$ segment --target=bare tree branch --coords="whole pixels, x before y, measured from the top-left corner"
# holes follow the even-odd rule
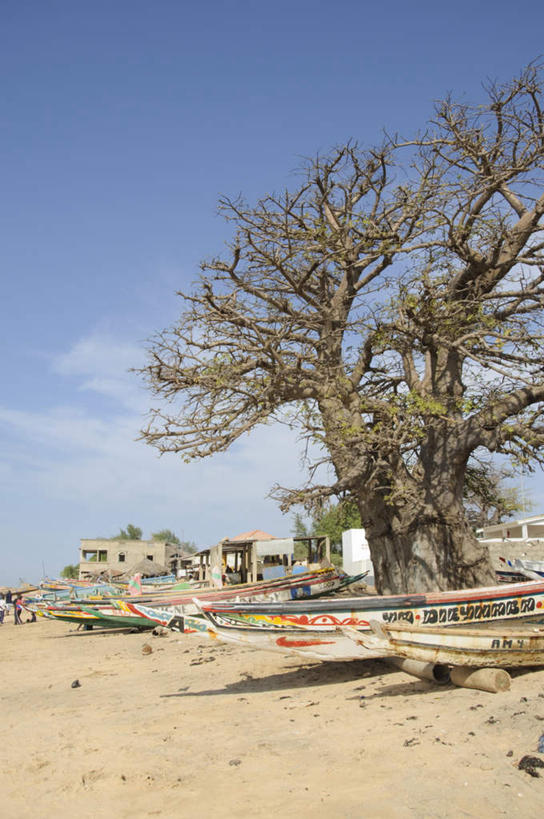
[[[180,293],[184,308],[178,322],[150,341],[148,366],[141,371],[157,401],[141,437],[162,452],[176,452],[191,460],[225,450],[257,425],[277,419],[298,429],[314,458],[307,487],[276,490],[283,507],[344,493],[355,499],[375,548],[383,589],[419,585],[469,583],[489,579],[488,564],[473,539],[462,513],[463,485],[472,456],[480,448],[527,463],[542,460],[544,413],[544,144],[541,67],[531,65],[509,84],[489,86],[487,104],[474,106],[445,99],[421,137],[401,141],[388,136],[381,145],[366,151],[352,142],[308,163],[295,190],[270,194],[251,206],[242,199],[221,199],[220,210],[235,228],[229,253],[203,263],[201,280],[190,293]],[[328,482],[318,478],[324,463],[333,476]]]

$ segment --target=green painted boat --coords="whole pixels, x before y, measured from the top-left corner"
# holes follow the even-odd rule
[[[143,630],[149,630],[154,628],[156,624],[152,622],[147,618],[143,616],[139,616],[134,613],[127,613],[121,610],[117,613],[109,607],[104,611],[90,607],[82,607],[82,609],[88,612],[90,616],[96,616],[97,625],[119,628],[137,628]]]

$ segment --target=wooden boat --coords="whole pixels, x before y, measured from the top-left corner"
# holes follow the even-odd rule
[[[315,597],[332,593],[345,586],[361,580],[366,573],[353,576],[346,575],[343,571],[332,568],[326,568],[250,585],[232,586],[205,592],[206,598],[218,602],[230,601],[245,602],[278,602],[309,597]],[[140,601],[135,598],[112,602],[109,609],[101,606],[101,616],[141,616],[140,602],[143,602],[144,608],[154,609],[169,613],[169,618],[176,615],[198,614],[199,610],[193,601],[195,593],[193,589],[179,596],[160,599],[153,601]],[[160,622],[159,618],[155,618],[155,622]]]
[[[399,623],[386,625],[372,621],[370,631],[361,632],[346,626],[341,630],[358,646],[373,652],[381,652],[381,656],[394,656],[428,663],[460,666],[483,667],[502,667],[535,666],[544,664],[544,628],[527,626],[523,628],[498,627],[490,628],[445,628],[415,627]]]
[[[544,578],[544,561],[527,560],[522,558],[517,558],[511,562],[514,568],[520,571],[528,571],[538,575]]]
[[[179,616],[173,618],[165,624],[167,628],[186,633],[196,628],[194,621],[199,619],[206,624],[206,628],[214,633],[215,637],[221,641],[258,649],[296,655],[308,659],[326,661],[342,661],[356,659],[367,659],[381,657],[383,653],[372,651],[365,647],[357,645],[338,628],[324,631],[307,627],[274,629],[258,628],[231,624],[227,627],[221,625],[221,620],[214,612],[205,611],[202,618]],[[204,630],[200,624],[197,630]]]
[[[544,580],[462,590],[395,595],[323,599],[278,603],[245,603],[196,600],[205,614],[213,614],[215,625],[226,628],[239,627],[262,629],[291,629],[300,627],[328,631],[344,626],[368,630],[371,619],[387,624],[399,621],[416,626],[475,625],[504,621],[544,623]]]
[[[498,582],[502,583],[506,583],[523,582],[527,580],[527,575],[521,573],[510,569],[497,569],[496,572],[496,577]]]
[[[80,604],[76,607],[73,603],[48,607],[53,618],[78,623],[90,623],[102,626],[147,629],[152,628],[157,624],[136,610],[135,605],[141,603],[147,606],[170,610],[169,618],[177,614],[195,614],[199,612],[193,602],[194,588],[190,590],[171,592],[166,595],[161,593],[99,601],[95,604]],[[341,570],[329,567],[257,583],[228,586],[220,589],[205,590],[206,595],[217,601],[233,600],[252,601],[278,601],[315,596],[332,592],[348,584],[361,579],[364,575],[350,576]]]
[[[174,618],[183,619],[183,616],[188,617],[184,605],[165,608],[160,608],[156,606],[149,606],[139,603],[127,602],[128,606],[135,616],[141,617],[151,624],[151,627],[160,626],[167,627],[170,622]],[[199,620],[206,624],[205,618],[199,616]],[[193,604],[192,609],[197,610],[196,605]],[[183,628],[176,628],[177,631],[183,631]]]
[[[183,615],[172,615],[171,611],[166,610],[162,611],[157,609],[149,608],[141,604],[135,604],[134,609],[138,611],[145,617],[155,626],[159,625],[170,629],[178,633],[206,635],[213,638],[217,638],[217,633],[205,616]]]
[[[501,571],[506,572],[508,571],[524,579],[530,577],[533,579],[537,579],[544,576],[544,561],[534,561],[518,558],[511,560],[500,557],[499,559],[505,568]]]
[[[173,614],[168,610],[161,611],[138,604],[130,604],[133,608],[147,617],[156,625],[160,625],[178,633],[198,636],[260,649],[292,654],[310,659],[327,661],[350,660],[356,658],[362,659],[383,656],[365,648],[356,646],[350,638],[342,634],[340,630],[316,634],[309,629],[293,629],[279,633],[262,629],[246,628],[231,628],[225,629],[217,625],[212,614],[198,616],[183,614]]]
[[[56,607],[50,606],[43,610],[39,610],[36,612],[50,618],[78,625],[97,625],[101,622],[94,610],[90,609],[85,610],[83,607]]]
[[[286,653],[301,655],[313,659],[334,661],[382,657],[391,655],[384,643],[362,639],[370,634],[371,623],[395,626],[405,625],[414,632],[442,630],[449,634],[464,630],[472,632],[481,624],[494,629],[518,626],[524,622],[535,624],[544,621],[544,582],[528,582],[517,584],[460,591],[431,593],[420,595],[383,596],[310,601],[303,603],[268,606],[261,604],[220,604],[194,599],[220,640]],[[359,644],[352,640],[353,635],[362,636]],[[443,663],[447,661],[429,658],[429,662]],[[177,630],[182,630],[178,617]]]
[[[148,619],[131,611],[128,607],[126,601],[116,601],[118,607],[114,606],[100,607],[92,607],[82,606],[81,608],[90,614],[94,614],[97,619],[96,625],[103,627],[130,628],[136,628],[140,630],[148,630],[154,628],[154,624]]]
[[[75,585],[69,588],[52,590],[40,589],[35,595],[25,594],[25,601],[37,604],[43,603],[72,602],[83,601],[91,599],[97,599],[110,598],[115,596],[119,596],[120,592],[119,588],[108,584],[97,584],[97,585],[82,587]]]

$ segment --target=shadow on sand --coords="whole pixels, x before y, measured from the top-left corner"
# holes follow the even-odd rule
[[[324,662],[303,666],[280,673],[276,673],[261,677],[254,677],[246,672],[243,679],[227,684],[220,688],[209,689],[193,692],[183,689],[175,693],[161,695],[162,698],[179,697],[195,697],[225,695],[243,695],[263,692],[282,691],[289,689],[304,689],[354,681],[363,679],[367,680],[397,672],[395,668],[390,668],[386,663],[380,660],[354,660],[341,662]]]
[[[69,638],[80,638],[84,639],[88,637],[97,636],[106,636],[124,634],[138,634],[141,636],[147,633],[146,631],[142,631],[132,628],[122,628],[124,627],[114,628],[110,627],[100,628],[94,627],[92,630],[74,629],[63,634],[47,635],[45,638],[53,640]]]

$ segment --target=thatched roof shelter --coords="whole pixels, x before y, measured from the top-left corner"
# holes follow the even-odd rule
[[[120,576],[127,579],[138,573],[142,575],[142,577],[157,577],[170,574],[169,570],[165,566],[158,563],[147,558],[145,557]]]

